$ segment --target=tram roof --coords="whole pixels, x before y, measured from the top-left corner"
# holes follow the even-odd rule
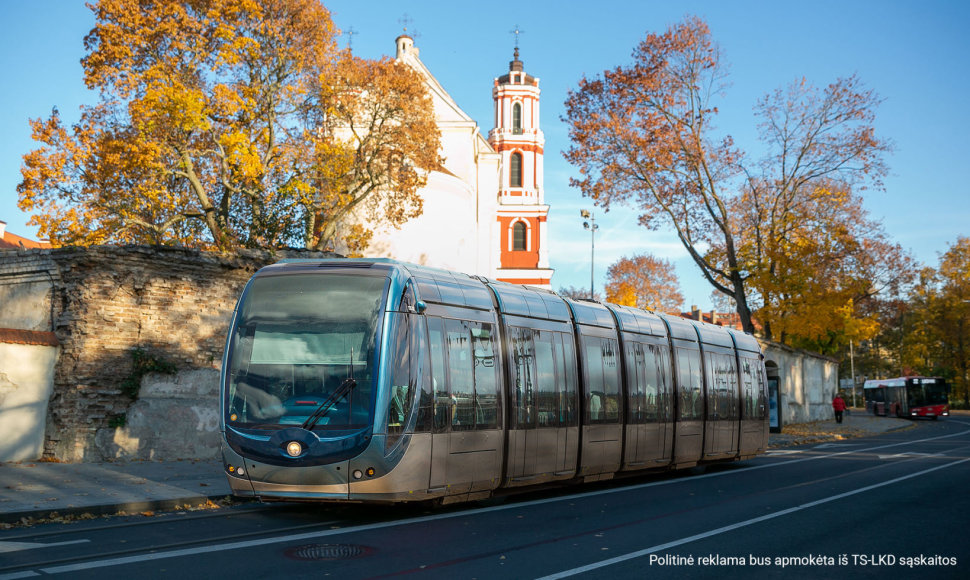
[[[573,314],[575,321],[580,324],[609,328],[616,328],[616,324],[610,311],[606,306],[599,302],[584,300],[575,300],[566,298],[565,300]]]
[[[485,279],[489,286],[495,293],[498,299],[499,310],[504,314],[522,316],[550,320],[570,322],[570,314],[566,304],[560,296],[550,291],[533,287],[523,286]]]
[[[667,333],[666,327],[663,322],[655,313],[648,311],[628,306],[606,303],[607,308],[615,314],[621,331],[665,337]]]

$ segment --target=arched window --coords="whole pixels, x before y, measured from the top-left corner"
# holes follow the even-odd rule
[[[525,223],[521,221],[513,223],[512,230],[512,251],[525,251],[527,248],[527,227]]]
[[[510,187],[522,187],[522,154],[517,152],[511,155],[510,160]]]
[[[522,107],[521,103],[514,103],[512,110],[512,124],[513,134],[522,134]]]

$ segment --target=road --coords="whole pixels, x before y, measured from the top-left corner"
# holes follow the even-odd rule
[[[516,496],[502,503],[478,504],[435,510],[409,507],[272,505],[246,504],[210,512],[94,520],[71,524],[52,524],[0,532],[0,580],[49,576],[69,578],[279,578],[379,578],[399,576],[422,578],[722,578],[728,577],[833,578],[875,577],[884,578],[970,578],[970,546],[965,533],[966,514],[970,513],[970,420],[961,417],[917,423],[916,428],[871,438],[775,451],[747,462],[708,468],[705,473],[667,475]]]

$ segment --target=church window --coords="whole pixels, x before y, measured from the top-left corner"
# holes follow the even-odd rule
[[[515,222],[512,227],[512,251],[525,251],[527,248],[527,227],[525,223],[521,221]]]
[[[512,110],[512,124],[513,134],[522,134],[522,107],[521,103],[514,103]]]
[[[511,155],[510,160],[510,187],[522,187],[522,154],[516,152]]]

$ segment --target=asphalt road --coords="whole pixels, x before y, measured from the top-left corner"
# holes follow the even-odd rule
[[[322,578],[378,578],[400,576],[423,578],[723,578],[728,577],[831,578],[970,578],[970,545],[965,530],[970,502],[970,420],[958,417],[939,421],[920,421],[915,428],[874,437],[775,451],[750,461],[710,468],[704,473],[652,477],[513,497],[503,503],[477,504],[442,510],[393,507],[328,507],[250,504],[209,512],[95,520],[70,524],[51,524],[0,532],[0,579],[54,576],[69,578]]]

